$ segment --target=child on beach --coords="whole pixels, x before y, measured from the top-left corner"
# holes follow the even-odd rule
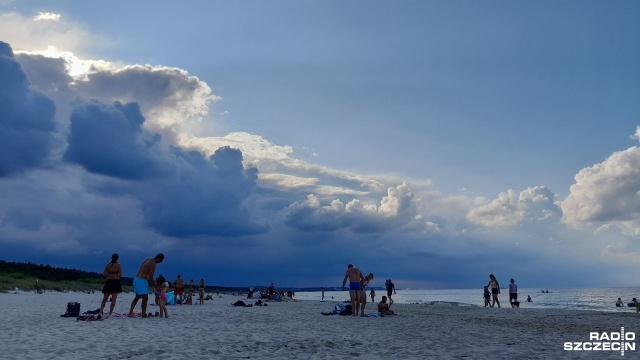
[[[381,301],[378,305],[378,316],[383,317],[387,315],[395,315],[395,311],[390,310],[390,306],[387,302],[387,296],[382,296]]]
[[[162,318],[163,316],[168,319],[168,314],[166,306],[167,299],[166,292],[169,286],[169,285],[165,278],[162,277],[158,279],[162,281],[162,282],[159,287],[160,289],[158,297],[159,299],[159,308],[160,306],[159,317]]]
[[[488,286],[484,286],[484,300],[485,304],[484,307],[490,306],[490,302],[491,294],[488,289]]]

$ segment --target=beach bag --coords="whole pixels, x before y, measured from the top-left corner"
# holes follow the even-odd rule
[[[349,304],[347,305],[345,305],[343,310],[340,313],[340,315],[346,316],[347,315],[351,315],[353,314],[352,310],[352,306]]]
[[[80,303],[74,302],[69,302],[67,305],[67,309],[65,314],[61,315],[63,317],[75,317],[79,316],[80,312]]]

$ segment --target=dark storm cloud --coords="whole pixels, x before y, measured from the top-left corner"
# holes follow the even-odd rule
[[[174,170],[170,176],[154,179],[151,183],[139,188],[139,196],[142,201],[143,213],[148,223],[164,235],[179,237],[188,237],[202,234],[220,236],[235,236],[265,232],[269,228],[253,220],[249,211],[247,201],[254,192],[258,172],[256,168],[251,167],[244,169],[242,165],[242,154],[239,150],[226,147],[218,149],[207,161],[200,153],[187,152],[174,148]]]
[[[186,237],[198,235],[235,236],[264,232],[268,228],[253,221],[245,204],[248,198],[253,194],[257,179],[257,169],[252,167],[244,169],[242,153],[238,150],[227,147],[220,148],[208,159],[196,152],[186,152],[178,148],[162,149],[159,136],[142,128],[145,120],[137,103],[122,104],[118,101],[109,106],[93,99],[73,111],[68,139],[69,145],[64,157],[67,161],[80,165],[89,172],[125,181],[125,185],[120,184],[119,193],[128,192],[139,200],[145,223],[163,235],[175,237]],[[95,189],[110,189],[109,182],[105,179],[106,186],[96,186]],[[110,196],[110,192],[102,192],[103,196]]]
[[[49,154],[53,144],[53,134],[55,127],[53,119],[56,111],[53,101],[40,93],[30,89],[30,84],[27,74],[15,59],[11,46],[0,41],[0,176],[9,176],[40,165]]]
[[[160,161],[154,152],[160,136],[147,134],[141,129],[144,119],[137,103],[131,103],[123,104],[116,101],[113,106],[103,104],[97,101],[89,101],[74,110],[71,116],[71,126],[68,138],[68,147],[63,159],[75,163],[94,173],[126,179],[139,179],[157,174],[160,170]]]
[[[65,61],[60,58],[53,58],[32,54],[18,54],[14,57],[22,66],[29,77],[32,87],[49,94],[63,92],[68,95],[69,85],[73,80],[68,74],[65,65]]]

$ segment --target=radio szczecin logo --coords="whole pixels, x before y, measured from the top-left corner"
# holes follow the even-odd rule
[[[589,341],[583,342],[564,342],[564,351],[620,351],[622,357],[626,351],[635,351],[635,341],[636,337],[635,332],[625,332],[624,327],[623,326],[619,332],[589,332]]]

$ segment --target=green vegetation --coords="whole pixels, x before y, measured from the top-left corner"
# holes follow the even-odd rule
[[[0,292],[9,292],[17,288],[24,291],[56,291],[60,292],[69,291],[100,291],[105,281],[102,274],[73,269],[55,268],[48,265],[41,265],[29,263],[22,263],[8,262],[0,260]],[[132,278],[123,278],[122,283],[125,291],[131,291],[132,287]]]

